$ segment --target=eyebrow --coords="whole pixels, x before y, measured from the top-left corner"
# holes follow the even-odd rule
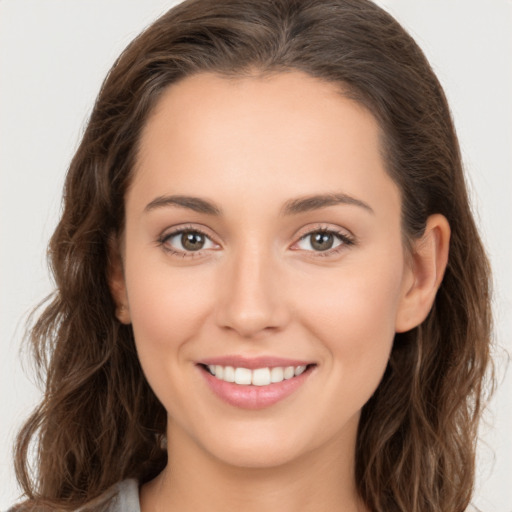
[[[281,210],[281,214],[286,216],[298,214],[341,204],[357,206],[364,209],[373,214],[374,210],[369,205],[363,201],[343,193],[334,193],[330,194],[324,194],[307,196],[287,201]],[[176,206],[194,211],[200,213],[216,216],[222,216],[222,210],[212,202],[198,197],[179,195],[172,195],[168,196],[159,196],[146,205],[144,211],[148,212],[159,208],[171,206]]]
[[[172,195],[170,196],[159,196],[146,205],[144,211],[147,212],[160,208],[168,206],[176,206],[192,210],[199,213],[220,216],[222,213],[221,209],[219,208],[211,202],[197,197],[178,195]]]
[[[362,208],[373,214],[375,213],[373,209],[368,204],[361,200],[342,193],[333,193],[331,194],[311,195],[292,200],[286,202],[282,210],[284,215],[290,215],[303,213],[340,204],[357,206]]]

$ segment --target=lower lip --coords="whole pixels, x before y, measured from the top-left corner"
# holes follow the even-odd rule
[[[263,386],[247,385],[240,385],[228,382],[218,379],[212,375],[203,367],[198,366],[211,390],[221,399],[225,402],[231,405],[239,408],[256,410],[265,408],[273,405],[288,397],[300,388],[308,378],[313,368],[310,366],[300,375],[280,382]]]

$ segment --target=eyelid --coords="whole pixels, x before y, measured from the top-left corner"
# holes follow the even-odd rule
[[[190,224],[185,225],[180,225],[165,229],[158,237],[157,240],[158,245],[162,247],[166,252],[184,257],[203,256],[206,251],[216,250],[220,245],[216,240],[216,238],[209,233],[209,230],[201,226]],[[169,239],[175,236],[185,233],[186,232],[193,232],[201,234],[208,239],[212,243],[218,247],[215,248],[200,249],[196,251],[190,251],[177,249],[165,244]]]
[[[356,238],[348,229],[330,225],[323,224],[319,224],[314,226],[308,226],[300,229],[295,238],[296,240],[289,249],[296,251],[301,251],[313,255],[314,257],[319,256],[327,256],[336,254],[348,247],[355,245],[357,241]],[[293,247],[310,235],[311,236],[316,233],[326,233],[334,235],[343,242],[333,248],[323,251],[307,250]]]
[[[314,256],[328,256],[336,254],[349,247],[356,244],[356,238],[348,229],[326,224],[318,224],[314,225],[309,225],[300,229],[294,237],[295,240],[290,247],[291,250],[304,252]],[[195,224],[188,224],[175,226],[168,228],[158,237],[157,242],[164,250],[172,254],[184,257],[204,256],[205,252],[216,250],[222,246],[210,232],[208,228]],[[179,250],[165,244],[172,237],[186,232],[197,232],[209,239],[209,240],[218,247],[214,248],[200,249],[196,251]],[[323,251],[307,250],[294,247],[301,241],[316,233],[328,233],[334,235],[342,242],[333,248]]]

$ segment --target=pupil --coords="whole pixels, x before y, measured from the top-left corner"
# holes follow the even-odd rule
[[[182,245],[186,250],[195,251],[200,250],[203,246],[205,241],[203,235],[199,233],[195,232],[187,232],[182,234],[181,241]]]
[[[333,235],[329,233],[317,233],[312,237],[312,241],[311,243],[313,248],[320,251],[324,251],[330,249],[333,244]]]

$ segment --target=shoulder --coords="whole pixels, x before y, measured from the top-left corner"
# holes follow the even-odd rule
[[[76,509],[74,512],[140,512],[139,497],[139,485],[137,480],[133,479],[126,479],[112,486],[99,496],[93,500]],[[54,508],[43,507],[23,504],[19,504],[7,510],[6,512],[55,512]]]
[[[136,479],[127,479],[114,485],[98,497],[76,510],[76,512],[140,512],[139,497],[139,485]]]

